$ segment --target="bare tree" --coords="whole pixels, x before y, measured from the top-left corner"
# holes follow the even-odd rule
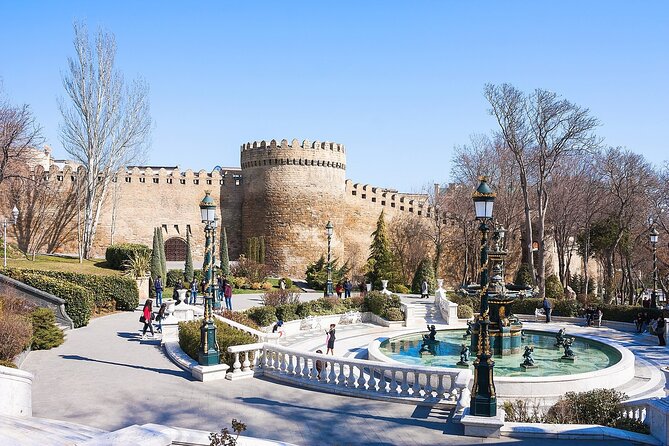
[[[69,102],[60,101],[59,106],[63,119],[61,127],[61,140],[68,153],[84,167],[83,190],[84,209],[82,235],[82,256],[88,258],[92,255],[91,251],[102,206],[113,175],[122,167],[144,155],[147,147],[151,126],[151,118],[149,113],[148,90],[146,83],[140,80],[134,81],[128,86],[115,66],[116,44],[113,34],[100,30],[92,47],[86,26],[78,23],[74,25],[75,58],[68,58],[68,70],[63,76],[63,83]]]
[[[533,238],[530,191],[534,194],[536,201],[536,237],[539,242],[539,249],[536,268],[536,279],[541,297],[545,295],[545,222],[548,205],[548,186],[551,176],[559,161],[565,157],[583,151],[594,150],[600,142],[593,134],[593,130],[599,125],[598,120],[589,115],[589,110],[577,106],[549,91],[537,89],[530,94],[525,94],[508,84],[497,86],[488,84],[485,88],[485,95],[491,106],[490,112],[496,119],[500,129],[500,135],[506,146],[513,154],[519,169],[520,182],[525,208],[525,221],[527,260],[531,267],[535,265],[531,252]]]
[[[0,184],[6,179],[19,177],[21,169],[15,169],[14,162],[24,162],[28,149],[37,147],[42,144],[44,140],[41,135],[41,128],[36,122],[28,105],[12,106],[2,93],[2,86],[0,83]]]
[[[423,235],[425,222],[413,215],[400,213],[393,218],[388,225],[388,233],[392,251],[394,255],[402,276],[403,283],[410,284],[414,274],[420,262],[426,255],[426,248],[428,248],[428,244]]]

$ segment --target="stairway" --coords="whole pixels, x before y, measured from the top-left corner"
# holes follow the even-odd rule
[[[79,444],[105,432],[102,430],[67,422],[54,420],[31,417],[16,417],[0,416],[0,443],[4,446],[59,446]]]
[[[426,300],[424,301],[417,301],[407,305],[407,307],[411,307],[413,316],[411,320],[407,320],[406,323],[407,327],[421,327],[427,324],[442,325],[447,325],[446,321],[442,318],[439,310],[433,302]]]

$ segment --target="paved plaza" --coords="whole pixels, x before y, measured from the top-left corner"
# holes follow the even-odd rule
[[[487,440],[463,437],[461,425],[451,423],[449,411],[405,404],[345,397],[301,389],[258,378],[236,381],[223,380],[206,383],[195,381],[185,372],[172,363],[161,351],[158,340],[139,341],[139,312],[114,314],[92,320],[89,326],[68,332],[66,343],[52,350],[31,352],[22,368],[35,374],[33,389],[33,416],[74,422],[106,430],[115,430],[134,424],[156,423],[186,428],[216,431],[230,424],[232,417],[248,424],[247,435],[305,445],[370,445],[476,444],[490,442],[533,444],[591,444],[591,442],[513,439]],[[646,353],[651,361],[664,360],[664,352],[651,345],[651,338],[611,331],[600,333],[629,339],[636,353]],[[338,346],[338,355],[356,355],[363,335],[355,329],[343,330]],[[313,350],[325,338],[319,334],[284,340],[297,347]],[[383,328],[371,325],[362,342],[383,335]],[[606,441],[612,445],[625,442]]]

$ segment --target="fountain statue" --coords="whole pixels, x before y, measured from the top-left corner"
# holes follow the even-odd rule
[[[564,355],[559,359],[562,361],[571,361],[571,362],[575,361],[576,357],[571,347],[573,342],[574,342],[574,338],[565,338],[563,342],[564,350]]]
[[[421,356],[426,355],[436,355],[436,346],[440,341],[436,339],[436,335],[437,331],[435,325],[426,325],[429,332],[428,334],[422,334],[422,344],[419,353]]]
[[[431,325],[431,327],[428,323],[427,328],[430,334],[424,335],[423,336],[423,340],[425,341],[432,342],[436,342],[438,343],[440,341],[436,341],[436,329],[435,325]]]
[[[466,331],[463,335],[463,339],[464,339],[472,335],[472,325],[473,325],[472,321],[467,320],[467,327]]]
[[[531,368],[535,368],[539,367],[535,364],[534,356],[533,358],[534,347],[530,346],[525,346],[525,350],[522,356],[523,356],[524,361],[520,365],[520,367],[524,370],[526,370]]]
[[[566,331],[564,328],[561,328],[556,335],[556,341],[555,346],[559,348],[564,346],[565,337]]]
[[[455,364],[459,366],[469,367],[469,362],[468,364],[470,354],[470,350],[468,346],[466,344],[462,344],[461,347],[460,357],[460,361]]]

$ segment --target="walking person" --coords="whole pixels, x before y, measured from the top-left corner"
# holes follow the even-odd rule
[[[547,323],[551,322],[551,318],[552,306],[550,300],[546,297],[544,297],[543,302],[543,307],[545,314],[546,319],[546,323]]]
[[[150,329],[152,338],[154,336],[154,332],[152,324],[152,320],[153,316],[152,311],[152,303],[151,299],[147,299],[143,307],[143,313],[140,318],[140,322],[143,322],[142,339],[146,339],[146,333],[147,329]]]
[[[197,295],[198,291],[198,287],[197,283],[195,279],[193,279],[190,285],[190,289],[191,293],[189,304],[195,305],[196,303]]]
[[[330,328],[329,331],[326,331],[326,341],[327,349],[326,354],[330,353],[330,354],[334,355],[334,345],[336,337],[335,336],[335,324],[330,324]]]
[[[323,368],[323,364],[321,360],[316,360],[315,365],[315,366],[317,373],[318,380],[322,379],[321,378],[321,373]],[[316,353],[321,354],[323,353],[322,350],[318,349],[317,351],[316,349]]]
[[[154,284],[154,288],[156,296],[156,304],[161,306],[162,302],[163,286],[161,278],[161,276],[159,276],[155,279]]]
[[[350,298],[353,287],[353,286],[352,282],[348,279],[346,279],[344,285],[344,297],[346,298]]]
[[[217,298],[220,303],[221,299],[224,295],[224,288],[225,284],[227,281],[219,274],[217,278]]]
[[[428,282],[425,280],[424,280],[421,285],[421,298],[423,298],[427,299],[429,296],[429,289]]]
[[[162,321],[165,317],[166,307],[167,309],[167,304],[163,303],[160,307],[155,319],[158,324],[158,325],[157,329],[159,333],[162,333]]]
[[[231,296],[232,298],[232,285],[228,282],[227,281],[224,287],[224,294],[226,309],[232,311]]]
[[[659,341],[659,346],[664,346],[666,345],[665,334],[665,324],[664,315],[660,314],[657,319],[657,323],[655,331]]]
[[[342,297],[343,289],[344,289],[340,281],[336,284],[335,291],[336,293],[338,298],[341,299]]]

